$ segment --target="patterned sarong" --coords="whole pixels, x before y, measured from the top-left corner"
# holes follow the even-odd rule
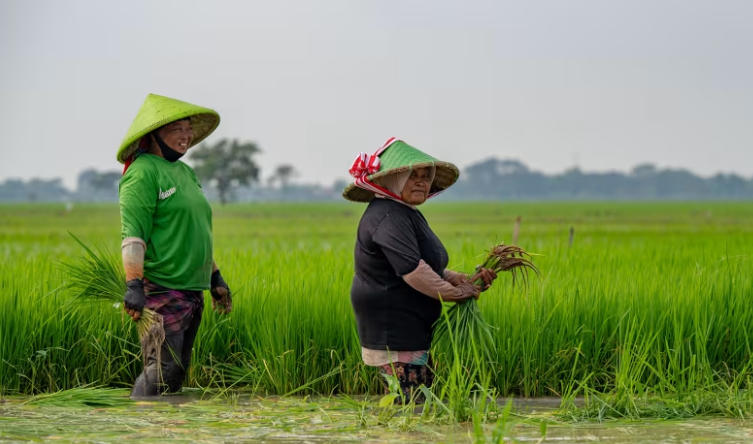
[[[382,376],[395,376],[399,385],[403,396],[406,402],[412,400],[417,403],[421,403],[425,402],[424,394],[419,390],[419,386],[423,385],[430,389],[434,380],[434,374],[429,365],[419,365],[402,363],[398,362],[381,366],[378,368]],[[385,393],[389,393],[389,383],[386,378],[383,378]],[[401,403],[402,399],[396,398],[395,403]]]
[[[203,311],[204,305],[204,298],[203,291],[189,291],[169,289],[152,282],[144,277],[144,285],[146,296],[146,300],[145,307],[153,310],[163,316],[165,334],[168,335],[182,333],[189,327],[194,316],[194,313]]]

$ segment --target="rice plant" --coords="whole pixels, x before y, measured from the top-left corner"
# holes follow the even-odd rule
[[[76,388],[54,392],[40,394],[26,399],[22,404],[46,406],[56,406],[69,408],[80,407],[109,407],[118,406],[129,402],[128,392],[121,389],[98,387],[84,386]]]
[[[530,279],[525,297],[503,277],[476,302],[492,332],[492,358],[453,376],[451,363],[437,363],[437,394],[459,374],[471,375],[502,396],[596,396],[621,414],[638,415],[652,396],[689,406],[676,411],[703,412],[712,408],[692,408],[694,394],[713,392],[719,397],[696,397],[728,407],[716,409],[727,414],[742,405],[753,380],[750,328],[753,322],[750,294],[753,287],[753,206],[739,203],[597,203],[475,204],[434,202],[421,209],[448,251],[453,269],[469,269],[477,263],[478,246],[492,244],[509,235],[519,214],[529,221],[519,235],[521,247],[546,254],[546,261],[535,261],[546,273],[546,279]],[[380,374],[362,363],[349,294],[353,275],[352,250],[361,207],[345,204],[254,204],[214,208],[215,257],[234,293],[234,311],[228,317],[213,314],[208,296],[185,387],[248,388],[263,394],[285,394],[305,386],[298,394],[381,394]],[[0,389],[4,394],[56,392],[89,384],[128,389],[141,369],[137,324],[112,305],[123,301],[123,277],[115,278],[117,300],[99,303],[84,298],[73,311],[70,302],[81,290],[65,289],[69,274],[57,262],[76,262],[85,251],[67,232],[73,232],[90,246],[96,240],[104,251],[117,251],[120,243],[118,205],[82,205],[65,214],[50,205],[0,207]],[[110,254],[112,272],[121,273],[119,257]],[[575,227],[575,243],[568,244],[569,227]]]
[[[455,304],[450,308],[445,317],[439,319],[434,328],[434,346],[435,354],[442,356],[453,356],[460,357],[465,365],[485,365],[491,364],[497,353],[494,337],[494,327],[487,323],[483,316],[476,299],[472,298]],[[489,269],[497,273],[509,272],[512,277],[512,285],[515,286],[516,281],[522,281],[523,286],[527,287],[529,270],[539,275],[539,270],[531,261],[531,255],[518,247],[501,244],[491,249],[483,263],[477,267],[477,271],[481,269]],[[453,347],[451,335],[460,348],[460,353],[448,353]],[[479,277],[473,284],[480,287],[484,287],[484,282]],[[481,360],[477,359],[469,351],[473,349],[478,350]]]
[[[124,293],[126,292],[125,275],[120,257],[110,252],[102,245],[90,247],[72,234],[73,239],[84,249],[84,254],[80,254],[73,260],[60,262],[65,274],[62,290],[71,293],[73,304],[84,304],[96,301],[111,303],[118,307],[122,302]],[[161,346],[165,338],[162,316],[148,308],[144,308],[140,319],[135,322],[144,354],[144,361],[151,351],[156,351],[158,363]]]

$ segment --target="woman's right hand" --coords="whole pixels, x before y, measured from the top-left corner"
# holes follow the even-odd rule
[[[497,278],[497,274],[491,269],[483,268],[479,268],[476,274],[469,278],[469,282],[474,283],[480,279],[483,283],[483,287],[479,290],[484,291],[488,290],[493,282]]]
[[[140,319],[145,303],[145,296],[143,280],[141,279],[131,279],[126,284],[127,290],[124,296],[124,311],[131,316],[134,321],[138,321]]]

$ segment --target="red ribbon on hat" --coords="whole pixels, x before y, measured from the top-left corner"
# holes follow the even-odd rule
[[[380,160],[378,156],[392,144],[398,140],[394,137],[392,137],[378,150],[372,155],[362,152],[357,156],[348,172],[355,178],[359,179],[371,174],[378,172],[380,167]]]
[[[402,201],[401,197],[369,180],[368,176],[379,171],[381,165],[379,157],[387,148],[399,139],[392,137],[378,150],[372,155],[361,152],[355,160],[348,173],[355,178],[354,184],[359,187],[391,198]]]
[[[348,172],[355,178],[358,178],[378,172],[380,165],[380,161],[378,156],[361,152],[355,160]]]

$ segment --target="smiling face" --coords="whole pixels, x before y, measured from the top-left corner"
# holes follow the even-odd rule
[[[171,123],[159,129],[158,133],[160,137],[168,147],[184,155],[190,146],[194,138],[192,126],[190,120],[183,120]]]
[[[419,205],[425,202],[428,196],[431,184],[431,172],[430,168],[417,168],[412,171],[410,176],[404,186],[401,195],[403,201],[411,205]]]

